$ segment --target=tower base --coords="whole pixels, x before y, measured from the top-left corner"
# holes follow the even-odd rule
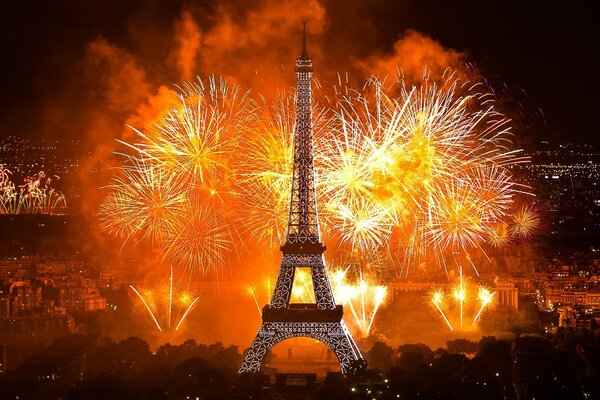
[[[298,337],[305,337],[314,339],[326,345],[335,353],[340,365],[342,373],[346,374],[355,369],[362,368],[366,363],[343,320],[335,322],[306,322],[264,321],[261,326],[240,368],[238,373],[259,372],[264,357],[269,350],[277,344],[287,339]]]

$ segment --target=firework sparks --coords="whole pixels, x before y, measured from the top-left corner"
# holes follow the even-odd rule
[[[491,292],[485,288],[484,287],[480,287],[478,293],[478,299],[481,303],[481,306],[474,318],[473,317],[472,325],[474,325],[480,316],[485,307],[491,303],[496,293],[497,292]]]
[[[175,229],[174,225],[177,220],[181,219],[188,201],[188,196],[180,180],[150,159],[125,156],[125,164],[120,170],[123,176],[114,176],[112,184],[107,187],[112,191],[104,200],[100,207],[101,223],[107,232],[116,236],[124,238],[124,244],[137,235],[142,239],[149,239],[152,244],[163,244],[167,231]]]
[[[246,93],[242,93],[238,87],[230,87],[221,79],[210,77],[206,85],[202,80],[179,87],[178,100],[164,116],[150,124],[149,133],[134,129],[140,142],[132,144],[123,142],[135,155],[124,155],[124,165],[109,187],[111,191],[101,205],[101,222],[106,232],[124,239],[123,246],[132,238],[137,237],[136,244],[145,239],[163,251],[163,257],[190,272],[200,270],[205,274],[222,266],[232,249],[235,227],[229,219],[236,194],[232,186],[235,167],[231,161],[237,148],[237,135],[249,126],[252,104]]]
[[[0,214],[40,214],[55,215],[63,213],[67,206],[65,196],[50,185],[53,183],[51,178],[47,177],[45,172],[41,171],[31,177],[26,177],[23,184],[17,187],[10,179],[12,172],[0,163]]]
[[[260,306],[258,300],[255,289],[253,286],[249,285],[247,288],[248,295],[249,293],[253,299],[257,309],[258,313],[262,316],[262,311]]]
[[[376,284],[374,280],[369,278],[360,271],[357,275],[356,280],[352,281],[347,278],[348,269],[344,270],[335,270],[332,276],[332,284],[335,298],[341,304],[345,305],[350,309],[352,318],[349,322],[356,327],[361,336],[367,337],[371,332],[376,315],[380,307],[384,304],[387,297],[387,287],[382,285]]]
[[[459,283],[453,290],[453,296],[455,301],[459,303],[460,315],[460,327],[463,328],[463,306],[466,299],[466,293],[464,284],[462,271],[462,267],[459,267],[460,278],[459,279]]]
[[[490,244],[495,247],[501,247],[507,244],[510,240],[509,235],[509,229],[508,224],[504,223],[505,222],[500,222],[491,228],[488,234],[488,238],[487,239]]]
[[[512,217],[512,224],[509,229],[509,232],[513,235],[517,237],[524,238],[528,238],[534,233],[537,228],[539,224],[539,218],[533,207],[525,205],[520,207],[517,211]]]
[[[454,327],[450,320],[457,321],[461,329],[466,328],[463,324],[464,318],[464,313],[474,312],[474,316],[470,326],[475,326],[483,313],[487,309],[493,304],[493,299],[497,292],[492,292],[483,286],[475,288],[462,276],[462,268],[459,266],[459,279],[457,283],[450,287],[448,295],[444,290],[438,289],[434,291],[430,294],[430,300],[444,320],[444,321],[452,332]],[[457,305],[458,311],[449,312],[445,298],[450,297],[454,304]],[[477,291],[477,297],[470,296],[469,293],[473,293]],[[475,306],[478,302],[480,307]]]
[[[252,106],[247,93],[241,92],[238,86],[229,87],[222,78],[210,77],[206,85],[199,77],[196,83],[189,83],[180,88],[179,101],[166,115],[152,125],[153,131],[150,135],[133,128],[142,141],[131,147],[153,159],[158,160],[165,168],[170,169],[185,181],[209,192],[222,190],[223,187],[228,187],[233,173],[230,162],[237,147],[237,134],[247,129],[249,125]]]
[[[132,285],[128,285],[140,300],[156,326],[159,332],[165,332],[159,321],[157,314],[160,308],[156,303],[157,301],[153,291],[147,291],[143,294],[136,288]],[[160,296],[158,300],[160,304],[166,303],[166,323],[167,329],[171,329],[173,313],[173,302],[174,298],[173,287],[173,269],[171,266],[168,289],[164,290],[164,296]],[[199,299],[199,296],[193,299],[189,294],[184,292],[179,295],[177,305],[181,316],[179,318],[174,331],[177,332],[191,310]]]
[[[417,85],[409,86],[398,76],[394,82],[373,78],[360,90],[338,90],[335,97],[316,102],[313,117],[315,140],[315,172],[319,195],[320,223],[333,251],[340,253],[359,251],[364,257],[379,253],[384,259],[378,265],[389,267],[399,264],[406,271],[431,260],[445,269],[447,255],[478,251],[485,253],[485,245],[501,246],[509,242],[507,233],[522,237],[528,236],[537,221],[526,213],[516,213],[513,225],[508,222],[517,194],[528,194],[527,188],[515,182],[509,167],[528,160],[509,148],[510,131],[507,118],[496,111],[491,96],[477,91],[480,86],[462,82],[449,73],[437,83],[427,75]],[[152,228],[152,218],[143,220],[124,213],[120,222],[106,223],[110,232],[127,237],[135,235],[165,242],[163,248],[171,260],[190,269],[195,263],[204,273],[223,264],[233,242],[234,227],[239,225],[254,243],[281,243],[284,239],[290,192],[294,123],[294,95],[282,94],[275,101],[256,108],[245,93],[212,78],[206,88],[202,82],[184,86],[179,96],[179,103],[146,133],[138,132],[139,143],[127,145],[142,158],[147,158],[166,171],[165,177],[176,176],[187,189],[186,201],[202,208],[197,214],[168,218],[170,226]],[[189,245],[198,224],[189,223],[200,216],[209,222],[201,236],[205,246]],[[122,200],[116,184],[106,201],[106,214]],[[200,260],[200,247],[208,256]],[[314,97],[323,98],[318,89]],[[173,233],[169,241],[166,231]]]
[[[233,236],[229,229],[230,226],[224,217],[211,203],[196,201],[189,201],[180,219],[175,219],[166,232],[163,250],[166,257],[178,265],[191,272],[198,269],[205,273],[210,270],[221,268],[225,263],[233,247]]]
[[[453,331],[454,330],[446,315],[442,309],[443,302],[444,298],[444,292],[440,290],[435,290],[431,296],[431,301],[432,303],[436,308],[451,331]]]
[[[464,252],[482,248],[492,227],[505,219],[517,193],[527,193],[527,188],[515,183],[507,167],[527,160],[507,148],[509,132],[508,119],[496,112],[488,96],[476,92],[477,85],[468,86],[450,75],[441,83],[430,83],[428,76],[419,86],[410,87],[400,79],[386,87],[383,80],[372,79],[363,91],[355,91],[341,99],[334,120],[335,133],[321,155],[320,183],[328,197],[324,203],[329,209],[347,210],[357,196],[363,202],[376,202],[379,207],[363,207],[363,213],[369,214],[370,230],[385,233],[361,238],[361,246],[400,246],[406,262],[414,261],[431,250],[439,261],[446,250]],[[344,240],[357,243],[351,229],[364,225],[365,218],[356,219],[360,224],[332,224],[333,229],[341,229]],[[388,215],[384,223],[376,223],[378,214]],[[394,232],[389,236],[387,223],[393,224]]]

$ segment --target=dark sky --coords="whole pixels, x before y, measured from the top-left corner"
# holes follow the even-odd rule
[[[347,57],[364,57],[374,52],[390,51],[395,41],[409,28],[431,36],[445,47],[464,52],[485,76],[526,92],[525,100],[533,110],[540,107],[544,114],[547,125],[539,124],[535,130],[537,137],[546,137],[555,141],[576,141],[600,144],[599,103],[599,47],[600,29],[591,2],[574,1],[425,1],[410,0],[340,1],[328,0],[323,2],[328,18],[324,40],[325,45],[348,49],[337,44],[353,43]],[[180,2],[171,0],[129,1],[110,0],[64,1],[6,2],[0,15],[0,85],[3,95],[0,101],[0,135],[43,136],[53,122],[46,111],[49,104],[61,104],[65,96],[62,92],[77,90],[77,83],[83,81],[80,65],[87,45],[100,35],[124,48],[144,46],[144,35],[138,27],[147,26],[149,37],[155,38],[157,32],[173,30],[173,24],[184,8],[192,6],[209,16],[220,4],[213,2]],[[252,8],[249,1],[231,1],[226,7]],[[74,116],[78,113],[77,101],[66,102]],[[132,34],[132,25],[137,25],[136,33]],[[158,52],[157,59],[164,55]]]

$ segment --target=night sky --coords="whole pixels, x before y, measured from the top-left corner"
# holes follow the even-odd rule
[[[598,108],[599,78],[595,75],[600,71],[599,52],[600,28],[590,2],[504,1],[330,1],[321,1],[326,11],[322,42],[339,60],[363,58],[392,51],[394,42],[409,30],[415,30],[439,42],[443,47],[461,52],[488,78],[505,84],[534,110],[540,108],[546,118],[537,118],[532,136],[557,142],[577,141],[600,144]],[[174,23],[186,9],[192,9],[195,22],[203,28],[215,23],[215,10],[226,8],[233,20],[242,19],[258,7],[256,1],[206,2],[180,2],[169,0],[139,1],[73,1],[7,2],[0,16],[1,57],[0,80],[3,93],[0,105],[0,136],[67,137],[80,135],[94,88],[86,83],[91,78],[82,66],[89,43],[101,37],[121,48],[145,55],[145,66],[156,78],[152,84],[172,84],[180,79],[160,62],[167,57]],[[113,119],[125,119],[117,113]],[[69,123],[69,116],[73,116],[73,127]]]

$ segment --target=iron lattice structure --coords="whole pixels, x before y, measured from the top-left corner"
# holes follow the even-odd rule
[[[302,51],[296,61],[297,86],[294,149],[293,180],[286,242],[281,248],[283,255],[276,284],[270,304],[265,305],[262,311],[262,324],[239,370],[240,373],[259,371],[264,357],[271,348],[283,340],[295,337],[307,337],[320,341],[331,349],[337,356],[343,373],[347,373],[356,368],[363,367],[366,363],[343,320],[343,307],[336,304],[327,271],[323,254],[326,249],[321,240],[318,217],[314,173],[314,160],[312,122],[312,96],[311,91],[312,61],[307,53],[304,34]],[[310,268],[315,296],[315,304],[290,304],[290,300],[296,268]]]

